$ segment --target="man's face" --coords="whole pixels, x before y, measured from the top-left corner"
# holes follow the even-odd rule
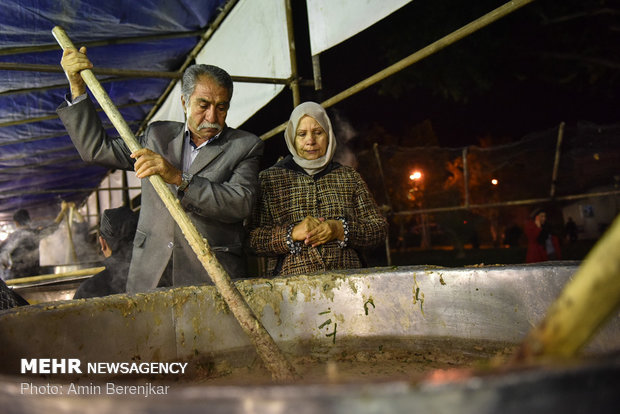
[[[182,95],[182,102],[187,118],[188,127],[190,131],[195,144],[199,145],[215,136],[223,129],[229,106],[229,94],[227,89],[219,85],[211,78],[207,76],[202,76],[197,79],[194,91],[190,97],[189,102],[185,102],[185,98]]]

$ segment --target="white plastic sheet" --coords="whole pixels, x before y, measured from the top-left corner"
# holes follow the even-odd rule
[[[349,38],[389,15],[411,1],[409,0],[307,0],[309,26],[311,47],[311,54],[316,55],[332,47]]]
[[[284,0],[264,0],[258,1],[242,0],[234,8],[198,55],[196,61],[200,63],[212,64],[223,68],[232,76],[240,76],[278,78],[287,78],[291,76],[291,70]],[[245,83],[235,82],[233,96],[226,123],[232,127],[237,127],[249,118],[284,89],[284,85]],[[183,121],[184,117],[180,101],[180,85],[177,85],[152,120],[172,120]]]

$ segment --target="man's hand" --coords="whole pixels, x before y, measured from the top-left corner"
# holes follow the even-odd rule
[[[326,220],[323,218],[319,218],[320,224],[310,231],[307,235],[305,240],[305,244],[310,244],[313,248],[336,239],[344,240],[344,229],[341,220]]]
[[[175,167],[160,155],[146,148],[143,148],[131,154],[131,157],[136,159],[134,169],[138,178],[142,179],[155,174],[159,174],[167,184],[181,185],[182,179],[182,172]]]
[[[86,47],[81,47],[79,51],[75,49],[64,49],[61,61],[61,65],[65,73],[70,85],[72,97],[74,99],[86,92],[86,86],[79,72],[85,69],[92,69],[93,65],[87,57],[86,54]]]

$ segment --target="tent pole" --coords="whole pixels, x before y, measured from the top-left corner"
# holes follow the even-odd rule
[[[513,0],[499,7],[427,46],[394,64],[345,90],[321,103],[324,109],[334,105],[404,69],[409,66],[435,53],[465,37],[511,13],[520,8],[534,1],[535,0]],[[261,135],[261,139],[265,140],[283,131],[286,126],[286,122]]]
[[[146,41],[153,41],[170,39],[196,37],[200,36],[203,32],[200,30],[189,32],[179,32],[146,36],[142,36],[118,38],[85,42],[83,45],[88,48],[102,46],[125,44],[131,44]],[[43,52],[57,50],[61,49],[59,45],[53,44],[45,45],[7,48],[0,49],[0,56],[18,54]]]
[[[122,170],[121,175],[122,173],[122,205],[125,206],[130,206],[130,201],[128,185],[128,179],[127,172],[126,170]],[[111,187],[110,190],[112,190]]]
[[[97,191],[95,193],[95,197],[96,217],[96,225],[99,226],[100,221],[102,212],[101,211],[101,206],[100,193],[101,192]]]
[[[286,19],[290,61],[291,71],[291,79],[290,86],[293,97],[293,106],[295,107],[301,103],[299,83],[298,76],[298,72],[296,50],[294,34],[294,26],[293,19],[291,1],[287,0],[285,2]]]
[[[472,209],[513,206],[539,204],[555,201],[562,201],[575,200],[593,197],[607,197],[616,195],[620,195],[620,190],[613,190],[594,193],[586,193],[549,198],[550,197],[543,198],[529,199],[481,204],[471,204],[468,206],[441,207],[418,210],[406,210],[393,213],[394,216],[405,216],[426,213],[434,213],[456,211]]]
[[[296,373],[292,365],[286,359],[271,336],[249,306],[226,271],[217,260],[205,238],[200,234],[160,175],[150,175],[148,179],[181,229],[189,244],[240,325],[255,347],[258,354],[276,381],[290,381],[296,378]],[[81,76],[116,128],[130,151],[135,152],[139,150],[141,146],[120,113],[116,108],[109,97],[92,72],[87,69],[80,72]],[[56,26],[52,31],[56,39],[63,49],[75,47],[65,32],[61,27]]]
[[[58,118],[57,114],[50,115],[30,118],[21,120],[11,121],[0,123],[0,127],[4,127],[11,126],[20,125],[39,122]],[[126,108],[145,105],[151,105],[155,103],[155,100],[147,100],[145,101],[128,103],[123,105],[119,105],[117,108]],[[12,145],[19,141],[10,141],[7,145]],[[34,141],[34,139],[30,139],[27,141]],[[22,140],[21,142],[26,142],[26,140]],[[98,108],[97,111],[101,111]]]
[[[469,188],[469,174],[467,158],[468,152],[468,147],[464,147],[462,153],[463,170],[464,190],[464,207],[468,210],[470,205]]]
[[[115,76],[121,78],[171,78],[177,80],[182,79],[182,73],[175,71],[171,72],[161,71],[133,70],[127,69],[105,68],[93,68],[92,72],[98,75],[106,75]],[[0,62],[0,70],[30,71],[39,72],[62,73],[62,69],[53,65],[20,63]],[[231,75],[232,80],[236,82],[271,84],[287,84],[290,80],[282,78],[255,77],[245,76],[239,76]],[[16,91],[11,91],[12,95]]]
[[[312,66],[314,83],[314,87],[316,91],[321,90],[322,88],[322,79],[320,63],[320,54],[317,54],[312,56]]]
[[[26,143],[35,142],[50,139],[67,136],[66,130],[63,132],[32,137],[30,138],[19,139],[13,140],[9,142],[0,142],[0,147],[11,145]],[[111,127],[110,123],[102,121],[103,127],[107,129]],[[138,124],[138,121],[128,123],[130,126]]]
[[[552,178],[550,192],[550,198],[554,198],[555,196],[557,180],[560,158],[560,152],[563,139],[564,132],[565,122],[561,122],[558,129],[558,134],[557,138],[555,156],[553,169],[552,174]]]
[[[464,38],[494,22],[516,10],[534,1],[535,0],[512,0],[451,33],[396,63],[321,103],[326,108],[331,106],[373,85],[421,60]]]

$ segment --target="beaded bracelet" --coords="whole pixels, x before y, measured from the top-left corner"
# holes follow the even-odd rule
[[[289,250],[290,254],[297,254],[301,253],[302,249],[302,242],[298,241],[297,242],[293,240],[292,236],[292,232],[295,225],[296,224],[292,223],[288,225],[286,235],[286,243]]]
[[[348,246],[349,236],[349,230],[348,223],[345,217],[337,217],[336,220],[340,220],[342,223],[344,236],[344,240],[336,240],[337,243],[340,248],[343,249]]]

